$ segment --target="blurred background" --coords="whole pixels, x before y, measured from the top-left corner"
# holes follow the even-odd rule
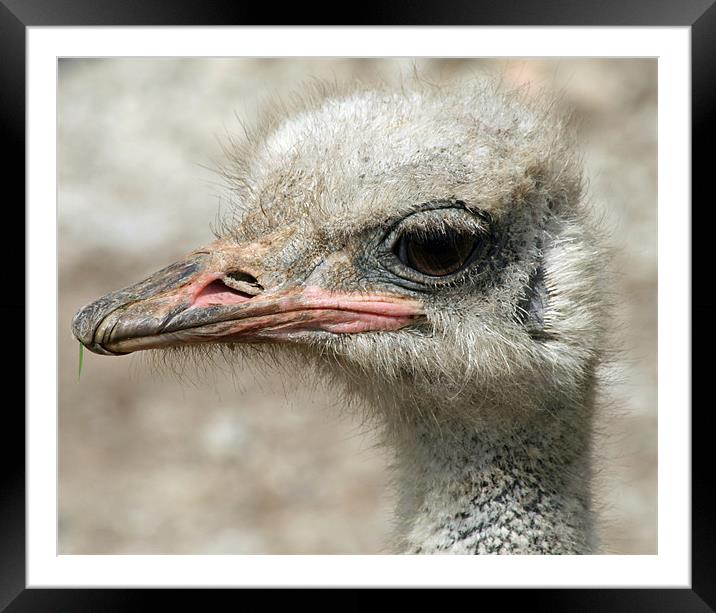
[[[78,382],[78,345],[69,328],[76,309],[108,292],[135,282],[213,238],[210,229],[222,202],[220,181],[214,170],[225,134],[243,135],[237,116],[250,125],[265,102],[294,92],[310,79],[396,81],[414,70],[431,81],[471,78],[485,71],[502,74],[507,84],[555,89],[564,112],[575,114],[586,171],[590,203],[600,211],[614,248],[615,335],[620,349],[599,418],[597,453],[597,506],[601,514],[603,550],[607,553],[648,554],[657,553],[657,257],[657,61],[647,59],[467,60],[435,59],[63,59],[59,61],[58,133],[59,325],[59,554],[339,554],[382,553],[391,529],[392,502],[386,456],[357,418],[337,409],[338,400],[329,391],[312,389],[283,373],[237,370],[158,370],[141,354],[112,359],[85,353],[83,373]]]

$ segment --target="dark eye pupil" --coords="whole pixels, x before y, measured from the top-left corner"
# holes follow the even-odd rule
[[[430,236],[420,236],[412,234],[404,234],[399,241],[398,256],[404,264],[423,274],[431,276],[445,276],[459,271],[465,264],[475,249],[477,238],[469,234],[459,234],[438,234]]]

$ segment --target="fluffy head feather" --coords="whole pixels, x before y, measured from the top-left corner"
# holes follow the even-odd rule
[[[430,210],[464,209],[483,216],[492,247],[483,264],[450,281],[411,287],[425,304],[427,323],[402,330],[360,335],[327,335],[314,338],[303,355],[317,359],[319,367],[384,410],[389,423],[412,418],[405,411],[440,420],[447,415],[477,422],[496,421],[505,426],[513,419],[550,411],[550,407],[580,404],[600,357],[604,315],[604,257],[583,205],[580,165],[566,120],[554,113],[549,97],[526,98],[525,92],[505,92],[497,81],[478,80],[442,88],[415,82],[400,89],[323,88],[268,116],[242,147],[232,143],[224,170],[236,205],[218,235],[241,242],[260,239],[278,228],[292,228],[292,240],[277,257],[276,266],[310,269],[325,267],[321,280],[335,289],[355,291],[378,284],[390,289],[391,280],[378,271],[376,247],[401,220],[424,213],[420,227],[443,223],[442,217],[429,218]]]

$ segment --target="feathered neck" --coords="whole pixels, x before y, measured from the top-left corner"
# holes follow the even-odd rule
[[[400,498],[398,509],[399,527],[397,549],[405,553],[492,554],[581,554],[594,552],[593,520],[590,508],[590,475],[591,405],[570,409],[562,408],[536,416],[525,423],[497,428],[481,425],[421,423],[393,438]]]

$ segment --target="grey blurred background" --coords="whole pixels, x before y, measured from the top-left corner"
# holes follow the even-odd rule
[[[574,111],[588,180],[589,201],[601,212],[614,250],[615,337],[620,348],[599,420],[597,487],[604,550],[608,553],[656,554],[657,396],[657,243],[657,62],[649,59],[468,60],[280,59],[126,59],[63,59],[59,61],[58,133],[59,325],[59,554],[289,554],[382,553],[390,531],[392,503],[386,457],[358,419],[337,409],[338,400],[329,391],[313,389],[281,372],[155,370],[142,354],[113,359],[86,353],[82,378],[78,381],[78,345],[70,333],[70,318],[78,308],[105,293],[134,282],[213,238],[210,231],[223,197],[218,177],[211,169],[222,156],[220,142],[225,133],[243,134],[235,114],[250,125],[266,101],[289,94],[314,77],[331,80],[396,80],[416,70],[430,81],[470,78],[485,71],[501,73],[507,84],[554,89],[565,112]]]

